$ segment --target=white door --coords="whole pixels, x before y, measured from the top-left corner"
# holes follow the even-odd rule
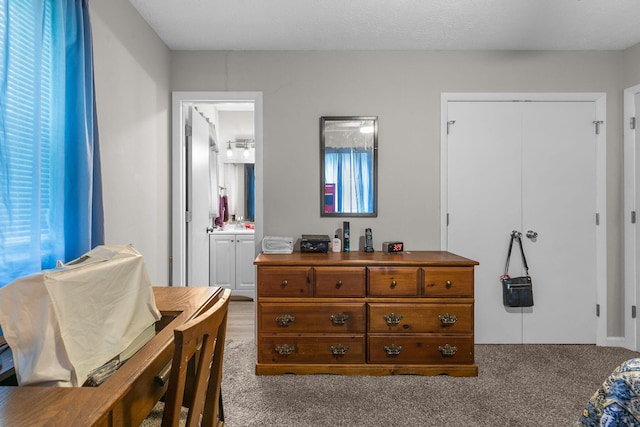
[[[520,142],[521,126],[520,113],[511,103],[493,102],[449,102],[448,117],[456,121],[451,125],[448,141],[448,205],[449,225],[447,229],[449,251],[481,262],[475,271],[475,338],[477,343],[504,343],[521,342],[522,319],[503,309],[499,277],[504,269],[509,233],[513,230],[520,230],[522,204],[513,196],[520,194],[521,162],[512,160],[521,158],[522,151]],[[511,272],[519,271],[520,257],[514,256],[511,263]]]
[[[592,102],[448,102],[448,120],[452,123],[448,137],[448,201],[449,223],[447,230],[448,250],[479,261],[476,271],[475,337],[477,343],[596,343],[595,303],[596,299],[595,188],[596,179],[594,122],[596,105]],[[535,306],[530,308],[505,308],[502,303],[502,292],[499,277],[503,272],[510,233],[513,229],[522,232],[527,259],[533,280]],[[519,251],[516,247],[512,256],[510,275],[522,274]],[[536,239],[523,237],[529,231],[539,234]]]
[[[191,108],[191,136],[188,140],[187,149],[187,199],[186,206],[191,218],[187,223],[187,286],[209,286],[209,236],[206,228],[212,225],[209,217],[210,197],[211,192],[209,187],[210,129],[208,122],[197,110]]]
[[[525,239],[530,269],[535,288],[535,307],[523,311],[523,343],[596,343],[596,146],[595,129],[596,111],[594,102],[537,102],[523,104],[523,172],[522,191],[523,209],[522,234],[532,231],[538,234],[537,239]]]
[[[624,310],[625,340],[624,346],[629,349],[637,351],[640,347],[640,329],[637,324],[638,320],[637,308],[640,283],[638,272],[638,257],[640,253],[638,246],[640,229],[637,225],[638,221],[638,202],[640,195],[640,174],[638,170],[640,163],[640,150],[637,149],[637,145],[640,140],[640,84],[624,90],[624,115],[625,119],[624,132],[624,165],[625,183],[624,206],[625,280],[624,298],[625,302]],[[636,313],[633,312],[636,306]]]

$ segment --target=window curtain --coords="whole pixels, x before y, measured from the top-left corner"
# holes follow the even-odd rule
[[[371,152],[351,149],[325,149],[325,183],[336,183],[336,212],[346,213],[363,212],[373,212],[373,188],[370,180],[364,178],[372,176],[373,160]]]
[[[55,266],[57,259],[66,262],[104,242],[102,197],[94,84],[91,30],[87,0],[0,0],[0,287],[18,277]]]

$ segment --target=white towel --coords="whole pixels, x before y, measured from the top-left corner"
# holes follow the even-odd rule
[[[262,252],[266,254],[289,254],[293,252],[294,241],[292,237],[265,236],[262,241]]]

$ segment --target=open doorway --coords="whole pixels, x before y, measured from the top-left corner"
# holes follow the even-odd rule
[[[210,286],[210,272],[209,235],[219,223],[215,220],[222,214],[219,197],[234,193],[233,210],[227,203],[223,225],[232,224],[231,215],[235,215],[233,224],[247,221],[251,223],[253,236],[251,258],[258,253],[263,231],[262,155],[263,151],[262,120],[262,94],[258,92],[173,92],[172,103],[172,250],[171,286]],[[248,114],[254,118],[250,132],[238,123],[245,122]],[[224,120],[235,123],[234,129],[221,127]],[[248,186],[242,181],[254,182]],[[253,197],[246,197],[247,192]]]

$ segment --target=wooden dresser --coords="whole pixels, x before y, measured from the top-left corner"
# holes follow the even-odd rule
[[[413,251],[395,254],[355,252],[318,254],[305,253],[281,254],[260,254],[255,261],[257,268],[257,353],[256,375],[264,375],[292,373],[301,374],[387,375],[402,374],[477,376],[477,366],[474,360],[474,267],[478,262],[450,253],[439,251]]]

